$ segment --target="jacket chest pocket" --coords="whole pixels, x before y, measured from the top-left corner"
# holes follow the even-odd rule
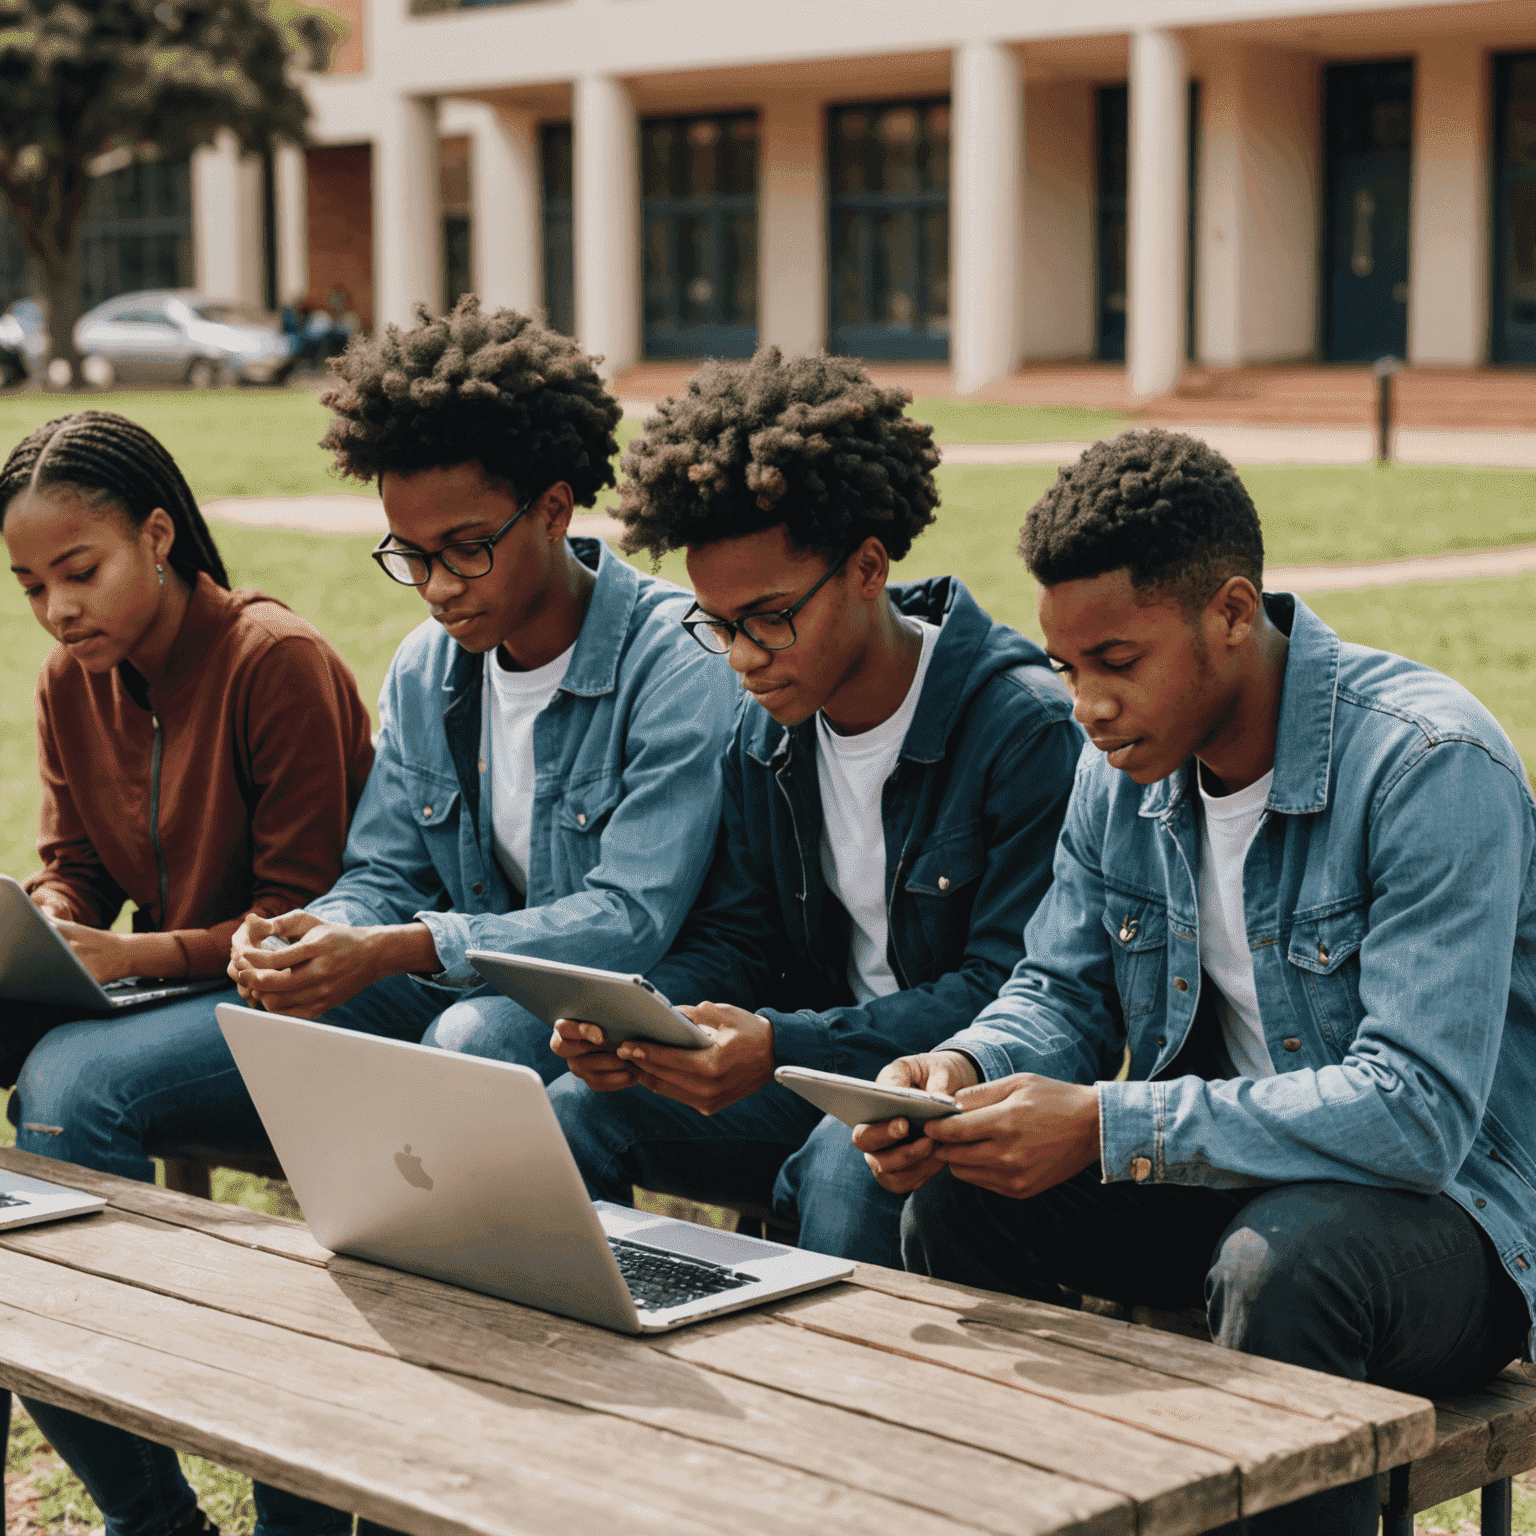
[[[405,791],[410,797],[409,812],[419,831],[431,842],[433,834],[456,827],[460,793],[457,789],[438,782],[425,780],[414,776],[406,780]]]
[[[1153,1011],[1158,1005],[1166,969],[1167,931],[1166,909],[1158,905],[1130,898],[1118,898],[1111,892],[1102,919],[1108,938],[1123,1015],[1127,1022]]]
[[[951,969],[968,936],[970,915],[986,860],[979,825],[973,824],[928,838],[911,863],[902,889],[912,900],[919,927],[939,969]]]
[[[1313,1019],[1331,1045],[1342,1057],[1354,1035],[1364,1011],[1359,998],[1359,951],[1368,928],[1364,903],[1318,916],[1298,913],[1292,925],[1287,948],[1287,961],[1307,1000]]]
[[[622,781],[618,775],[584,780],[577,786],[566,788],[559,798],[556,813],[556,825],[579,839],[591,837],[603,829],[622,796]]]

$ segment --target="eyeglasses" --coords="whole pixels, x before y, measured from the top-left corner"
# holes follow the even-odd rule
[[[766,651],[779,651],[793,646],[797,639],[793,618],[833,575],[841,571],[854,551],[850,550],[825,572],[811,588],[789,608],[776,611],[749,614],[734,622],[708,617],[696,602],[682,620],[683,626],[702,647],[713,654],[727,654],[731,650],[737,633],[744,634],[753,644]]]
[[[439,561],[449,573],[465,579],[483,577],[493,569],[494,546],[520,519],[529,508],[521,508],[493,534],[485,538],[452,543],[437,551],[427,552],[390,547],[389,542],[394,535],[387,533],[371,553],[374,560],[389,577],[400,584],[420,588],[430,582],[432,561]]]

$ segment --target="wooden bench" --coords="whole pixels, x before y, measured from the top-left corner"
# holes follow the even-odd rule
[[[1512,1477],[1536,1467],[1536,1366],[1515,1362],[1481,1388],[1436,1400],[1436,1441],[1431,1451],[1380,1476],[1382,1536],[1413,1536],[1415,1515],[1446,1501],[1480,1490],[1482,1536],[1512,1536]],[[1199,1309],[1177,1312],[1125,1306],[1099,1298],[1080,1297],[1082,1310],[1208,1341],[1205,1314]],[[1075,1293],[1066,1293],[1069,1305]]]

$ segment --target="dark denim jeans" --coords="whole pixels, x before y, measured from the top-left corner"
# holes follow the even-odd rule
[[[1058,1286],[1126,1303],[1173,1309],[1204,1305],[1215,1342],[1237,1350],[1424,1396],[1443,1395],[1488,1378],[1524,1351],[1529,1322],[1523,1300],[1472,1219],[1451,1198],[1337,1183],[1295,1183],[1253,1191],[1101,1182],[1095,1168],[1032,1199],[1016,1200],[985,1192],[944,1172],[910,1196],[902,1220],[903,1259],[910,1271],[1050,1302],[1060,1301]],[[1380,1515],[1375,1477],[1247,1519],[1249,1536],[1374,1536]]]

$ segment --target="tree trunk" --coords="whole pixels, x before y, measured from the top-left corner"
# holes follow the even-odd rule
[[[4,186],[29,256],[29,268],[38,289],[35,296],[43,307],[53,362],[62,359],[70,367],[68,387],[81,387],[80,356],[74,341],[74,327],[82,311],[81,280],[81,217],[84,205],[84,172],[72,179],[82,184],[77,188],[66,185],[66,178],[57,172],[26,183],[10,182]]]

